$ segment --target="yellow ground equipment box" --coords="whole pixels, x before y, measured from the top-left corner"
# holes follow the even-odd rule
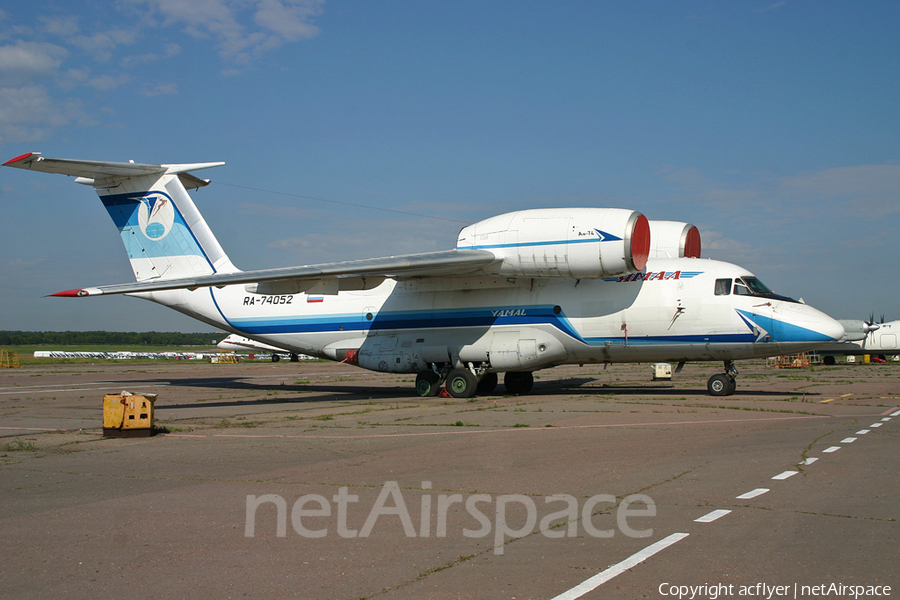
[[[154,421],[154,404],[157,394],[139,394],[123,391],[118,394],[109,394],[104,396],[103,409],[103,424],[104,436],[109,437],[138,436],[149,436],[152,432]]]
[[[653,366],[653,376],[652,378],[654,381],[659,380],[672,380],[672,365],[668,363],[655,363]]]

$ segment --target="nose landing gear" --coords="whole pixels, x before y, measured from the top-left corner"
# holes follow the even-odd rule
[[[736,388],[736,383],[735,378],[739,374],[732,360],[724,361],[725,369],[725,373],[711,376],[708,381],[707,386],[710,395],[715,396],[725,396],[733,394]]]

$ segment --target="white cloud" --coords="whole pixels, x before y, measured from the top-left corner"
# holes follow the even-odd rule
[[[162,82],[146,88],[141,92],[142,95],[150,97],[165,95],[173,95],[178,93],[178,89],[177,84],[169,82]]]
[[[283,2],[276,0],[259,0],[254,18],[257,24],[277,34],[287,40],[297,40],[313,37],[318,34],[318,28],[310,23],[310,19],[321,12],[321,2],[313,1],[293,1]]]
[[[44,139],[59,128],[71,124],[96,125],[98,121],[88,115],[102,113],[106,107],[96,105],[96,90],[107,92],[133,81],[152,81],[156,78],[138,71],[144,65],[180,55],[183,49],[173,36],[181,31],[208,41],[229,63],[221,72],[224,77],[238,75],[241,67],[276,46],[316,36],[319,30],[311,21],[322,12],[323,0],[196,0],[187,4],[181,0],[121,0],[115,5],[117,15],[80,12],[75,16],[64,11],[45,10],[31,23],[11,23],[7,12],[0,10],[0,82],[0,99],[6,102],[0,109],[0,142]],[[145,96],[178,95],[178,86],[173,82],[145,83],[139,93]],[[155,44],[145,46],[143,54],[126,55],[122,50],[153,32]],[[76,94],[86,89],[93,92],[81,101]]]
[[[73,16],[41,16],[40,19],[44,25],[44,31],[54,36],[70,37],[80,33],[77,17]]]
[[[51,75],[58,69],[69,53],[65,48],[54,44],[30,42],[20,40],[13,44],[0,46],[0,73],[7,84],[17,80],[27,80],[35,77]]]
[[[323,0],[196,0],[188,4],[180,0],[134,0],[135,5],[146,6],[162,17],[164,25],[181,25],[187,34],[203,39],[215,39],[221,57],[240,63],[247,63],[252,56],[257,56],[286,42],[310,38],[318,34],[318,28],[310,21],[322,11]],[[250,23],[256,23],[256,29],[250,27]]]
[[[142,65],[151,63],[161,59],[170,58],[177,56],[181,53],[181,48],[180,44],[170,43],[165,46],[162,53],[150,53],[139,55],[124,56],[119,63],[126,68],[133,68]]]
[[[131,78],[127,75],[120,75],[116,76],[106,75],[100,75],[98,76],[90,77],[84,82],[89,86],[95,89],[103,91],[117,88],[129,82]]]
[[[738,207],[743,211],[750,205],[754,210],[786,214],[825,208],[840,208],[850,202],[858,203],[855,210],[865,207],[900,212],[900,164],[883,164],[879,165],[853,165],[828,168],[786,176],[778,176],[768,173],[743,176],[739,173],[716,179],[707,177],[695,168],[682,168],[667,166],[656,174],[673,185],[679,195],[722,210]]]
[[[68,42],[74,46],[91,54],[99,61],[106,62],[112,59],[114,50],[119,46],[133,43],[139,36],[131,31],[120,29],[113,29],[107,31],[99,32],[89,35],[76,35],[68,38]]]
[[[54,129],[69,123],[80,115],[79,107],[73,103],[66,104],[60,103],[51,98],[44,87],[36,85],[13,88],[0,88],[0,144],[15,142],[35,141],[45,139]]]
[[[780,183],[792,193],[815,197],[830,198],[864,198],[897,201],[900,197],[900,164],[884,164],[880,165],[860,165],[830,168],[781,178]]]

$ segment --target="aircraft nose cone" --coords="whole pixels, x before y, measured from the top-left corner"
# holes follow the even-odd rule
[[[832,340],[837,341],[841,340],[844,336],[845,332],[843,324],[833,319],[824,313],[817,310],[816,318],[814,326],[815,330],[821,335]]]
[[[845,332],[843,325],[838,321],[823,314],[823,322],[819,330],[820,330],[822,334],[831,338],[836,341],[840,340],[844,336]]]

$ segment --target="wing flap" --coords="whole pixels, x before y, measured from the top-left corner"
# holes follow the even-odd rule
[[[299,289],[309,289],[317,280],[355,278],[371,276],[397,278],[442,276],[471,274],[497,261],[497,257],[491,252],[483,250],[449,250],[438,252],[367,259],[302,266],[218,274],[194,277],[99,286],[59,292],[51,296],[89,296],[148,292],[178,289],[195,289],[203,287],[223,287],[231,285],[267,283],[262,289],[277,289],[273,282],[283,282],[287,288],[292,283],[296,283]]]

